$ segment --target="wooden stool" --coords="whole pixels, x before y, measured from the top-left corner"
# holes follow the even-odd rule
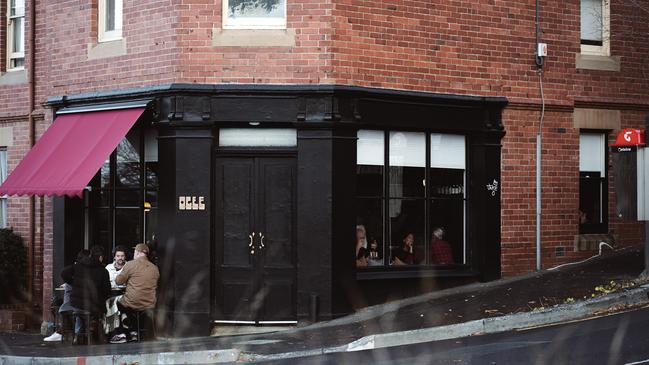
[[[137,337],[135,341],[140,341],[146,338],[152,333],[155,338],[154,309],[144,309],[146,310],[133,311],[129,311],[126,316],[132,316],[131,323],[135,322],[135,329],[129,329],[129,331],[134,331],[137,333]]]
[[[85,344],[90,345],[93,343],[93,331],[101,341],[102,330],[101,332],[99,321],[99,314],[86,311],[75,311],[73,313],[74,323],[78,319],[80,319],[82,324],[80,331],[77,335],[77,342],[80,339],[85,339]]]

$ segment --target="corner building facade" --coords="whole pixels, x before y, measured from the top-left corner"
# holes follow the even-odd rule
[[[85,3],[26,1],[24,66],[12,68],[7,62],[0,77],[0,129],[9,175],[57,119],[78,116],[99,122],[98,114],[142,109],[113,152],[106,156],[80,197],[7,197],[5,223],[24,237],[29,246],[31,325],[47,319],[53,287],[60,284],[59,272],[84,247],[99,243],[107,250],[144,241],[154,248],[161,275],[156,320],[172,336],[207,335],[215,324],[290,324],[338,317],[364,306],[476,281],[486,281],[533,271],[539,261],[543,269],[594,255],[601,240],[618,247],[643,241],[644,224],[616,219],[614,185],[607,146],[622,128],[642,128],[649,109],[649,80],[642,67],[649,48],[638,34],[648,34],[648,14],[631,1],[601,4],[603,38],[592,37],[581,20],[586,12],[579,2],[540,1],[541,40],[549,47],[540,72],[534,60],[536,6],[515,1],[403,2],[361,1],[267,1],[253,17],[235,3],[184,1],[170,3],[151,0],[123,4],[116,23],[105,22],[105,1]],[[542,136],[542,197],[541,256],[536,256],[536,136]]]

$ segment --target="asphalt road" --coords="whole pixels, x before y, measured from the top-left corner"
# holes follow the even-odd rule
[[[572,323],[529,330],[471,337],[453,340],[433,342],[382,349],[333,354],[295,359],[277,360],[265,362],[275,364],[402,364],[406,365],[441,364],[615,364],[649,365],[649,308]]]

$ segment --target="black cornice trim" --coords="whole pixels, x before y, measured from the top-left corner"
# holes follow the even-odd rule
[[[259,94],[278,95],[299,93],[357,97],[363,98],[392,99],[399,99],[437,104],[473,106],[480,107],[486,104],[498,108],[504,108],[508,102],[507,98],[503,97],[480,96],[434,93],[404,90],[342,85],[291,85],[269,84],[202,84],[173,83],[137,88],[106,91],[47,97],[46,106],[57,108],[74,104],[87,104],[101,102],[114,102],[132,99],[164,96],[181,94],[204,95],[224,95]]]

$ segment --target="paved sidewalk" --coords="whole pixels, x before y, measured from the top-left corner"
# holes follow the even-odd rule
[[[74,346],[57,343],[43,343],[41,334],[7,333],[0,334],[0,364],[130,364],[136,362],[140,364],[221,363],[240,361],[259,361],[343,351],[354,351],[506,331],[581,319],[616,311],[649,305],[649,289],[634,281],[643,269],[643,253],[640,245],[608,253],[583,263],[488,283],[481,283],[450,289],[363,309],[354,314],[331,321],[281,332],[243,336],[185,338],[115,345]]]

